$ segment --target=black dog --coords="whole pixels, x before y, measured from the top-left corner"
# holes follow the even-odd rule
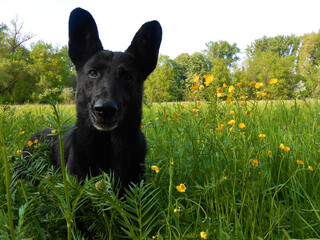
[[[69,57],[75,65],[77,72],[77,92],[76,99],[77,117],[76,128],[70,132],[64,135],[64,149],[67,171],[81,179],[98,175],[103,171],[107,173],[113,171],[116,177],[122,182],[122,186],[126,186],[132,182],[137,183],[143,178],[146,147],[144,136],[140,129],[141,128],[143,84],[148,75],[153,71],[157,63],[159,49],[162,37],[162,30],[160,24],[156,21],[148,22],[143,25],[133,38],[131,44],[125,52],[115,52],[104,50],[100,41],[96,24],[90,13],[78,7],[71,12],[69,20]],[[46,129],[37,133],[30,138],[31,142],[37,139],[41,141],[49,140],[52,144],[52,155],[56,165],[60,166],[60,153],[57,137],[48,136],[50,130]]]

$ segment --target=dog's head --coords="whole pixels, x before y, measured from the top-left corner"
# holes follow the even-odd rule
[[[160,25],[157,21],[153,21],[143,24],[132,40],[131,44],[125,52],[114,52],[104,50],[100,41],[96,24],[90,13],[80,8],[76,8],[71,12],[69,20],[69,55],[77,70],[77,104],[87,108],[88,118],[96,129],[100,130],[109,131],[115,129],[118,125],[126,116],[128,111],[141,111],[141,103],[143,88],[143,82],[156,66],[158,57],[159,49],[162,37],[162,30]]]

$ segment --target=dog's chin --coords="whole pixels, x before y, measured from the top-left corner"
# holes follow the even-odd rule
[[[115,129],[116,127],[117,129],[118,124],[116,123],[117,122],[108,124],[104,123],[99,123],[93,122],[95,123],[92,123],[95,128],[100,131],[111,131]]]

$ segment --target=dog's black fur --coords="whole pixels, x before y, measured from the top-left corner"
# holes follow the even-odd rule
[[[103,171],[107,173],[113,171],[117,179],[121,180],[122,186],[126,186],[132,182],[137,183],[144,177],[144,163],[146,151],[146,143],[141,128],[143,84],[148,75],[153,71],[157,63],[159,49],[162,37],[162,30],[160,24],[156,21],[146,22],[136,34],[127,50],[123,52],[115,52],[104,50],[100,41],[96,24],[90,13],[80,8],[76,8],[71,12],[69,20],[69,57],[75,65],[77,73],[77,94],[76,99],[77,117],[76,128],[63,136],[65,158],[67,170],[80,179],[99,175]],[[52,156],[56,165],[60,166],[60,151],[57,137],[48,136],[50,129],[45,129],[30,137],[31,142],[37,139],[41,141],[49,140],[52,144]],[[24,150],[25,155],[29,154]]]

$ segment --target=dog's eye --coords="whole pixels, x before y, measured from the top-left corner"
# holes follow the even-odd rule
[[[90,78],[97,78],[99,74],[98,73],[98,72],[94,70],[90,70],[88,74]]]

